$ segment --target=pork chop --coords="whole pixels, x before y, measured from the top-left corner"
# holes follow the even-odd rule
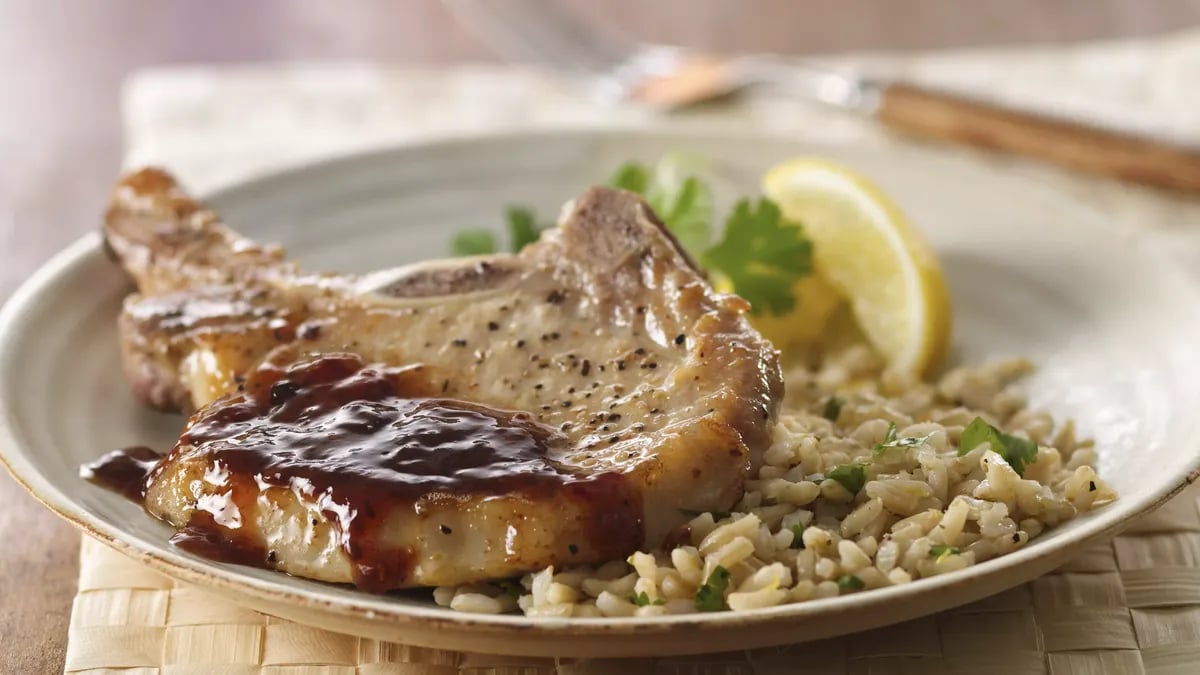
[[[181,541],[245,552],[255,562],[297,575],[375,590],[472,582],[557,565],[598,562],[657,545],[693,511],[726,510],[738,499],[767,442],[783,386],[775,350],[745,321],[746,301],[716,293],[641,198],[630,192],[594,187],[577,199],[565,221],[518,254],[436,261],[364,276],[307,274],[285,260],[282,250],[247,241],[186,195],[168,174],[150,168],[127,176],[118,185],[105,225],[106,244],[140,288],[127,298],[120,320],[124,367],[140,400],[166,410],[196,410],[178,443],[145,480],[145,507],[181,530]]]

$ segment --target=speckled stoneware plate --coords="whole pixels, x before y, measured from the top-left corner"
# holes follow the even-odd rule
[[[721,199],[756,191],[761,170],[788,156],[817,153],[850,164],[881,183],[926,231],[943,259],[956,306],[955,361],[1026,354],[1042,367],[1026,384],[1034,403],[1077,420],[1083,431],[1097,439],[1101,473],[1120,490],[1120,501],[1050,532],[1023,550],[953,574],[871,592],[747,612],[659,618],[570,620],[460,615],[435,606],[426,593],[382,596],[198,558],[167,544],[171,530],[126,500],[80,480],[77,467],[109,449],[136,443],[169,447],[182,421],[135,405],[119,367],[114,321],[128,282],[103,253],[98,235],[87,236],[54,258],[21,288],[0,314],[0,449],[11,471],[40,501],[94,536],[170,575],[261,611],[328,629],[433,647],[528,655],[627,656],[732,650],[819,638],[896,622],[981,598],[1045,573],[1181,489],[1200,466],[1200,295],[1174,267],[1142,246],[1135,235],[1068,197],[976,158],[907,148],[815,147],[776,137],[725,137],[619,132],[558,132],[484,137],[393,149],[325,162],[254,180],[208,197],[230,223],[258,240],[283,242],[308,267],[361,272],[445,254],[448,233],[463,226],[497,225],[505,204],[525,201],[553,214],[561,203],[629,158],[652,160],[669,151],[690,151],[712,158]]]

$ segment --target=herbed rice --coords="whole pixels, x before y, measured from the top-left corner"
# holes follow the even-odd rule
[[[1051,527],[1116,498],[1114,490],[1095,472],[1093,442],[1077,439],[1072,421],[1056,425],[1046,412],[1030,409],[1012,384],[1032,368],[1024,359],[950,371],[936,383],[916,382],[882,370],[877,359],[864,347],[853,347],[826,361],[820,369],[797,368],[787,375],[787,398],[762,466],[731,514],[702,513],[690,520],[690,545],[631,555],[628,559],[558,570],[551,567],[514,581],[435,589],[434,601],[455,610],[485,613],[521,611],[530,616],[614,617],[693,613],[705,608],[740,611],[885,587],[958,570],[1018,549]],[[1007,433],[1036,442],[1037,457],[1020,475],[986,442],[959,457],[957,447],[964,429],[977,415]],[[856,495],[829,475],[836,467],[854,464],[864,466],[866,481]],[[901,442],[877,452],[892,423]],[[724,590],[705,583],[721,576],[728,578]]]

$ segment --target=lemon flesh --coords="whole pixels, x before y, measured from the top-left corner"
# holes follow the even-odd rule
[[[950,339],[951,309],[943,273],[934,252],[922,235],[878,187],[848,168],[821,159],[801,158],[778,164],[766,173],[762,183],[765,195],[777,203],[786,219],[800,223],[813,244],[814,272],[848,303],[861,331],[892,369],[919,375],[930,375],[942,362]],[[814,302],[811,291],[808,298],[798,294],[798,311],[819,314],[824,311],[803,310],[805,303]],[[770,320],[789,322],[792,317],[783,317]]]

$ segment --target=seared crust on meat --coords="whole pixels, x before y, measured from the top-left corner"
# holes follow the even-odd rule
[[[127,301],[120,322],[126,370],[140,399],[165,409],[201,409],[237,387],[257,364],[279,347],[295,355],[349,353],[379,367],[420,365],[428,386],[439,397],[529,413],[531,419],[563,436],[551,459],[576,475],[617,475],[641,504],[640,546],[656,546],[693,511],[726,510],[739,498],[750,469],[760,461],[783,389],[776,351],[745,321],[746,301],[715,293],[640,197],[620,190],[592,188],[579,197],[566,221],[520,253],[431,262],[364,276],[307,275],[286,262],[280,249],[249,243],[191,200],[165,172],[150,169],[127,176],[117,188],[104,231],[110,248],[140,287]],[[420,530],[413,512],[443,507],[397,505],[383,534],[389,546],[409,548],[417,561],[397,586],[450,584],[509,575],[550,565],[600,561],[637,547],[623,542],[620,552],[580,541],[564,542],[562,498],[530,498],[518,510],[485,489],[475,494],[485,510],[446,506],[438,513],[482,545],[471,547]],[[339,582],[355,580],[344,549],[314,535],[286,537],[292,522],[310,522],[317,499],[277,488],[270,500],[246,500],[241,507],[274,553],[270,564],[298,575]],[[181,444],[155,480],[147,507],[180,528],[195,520],[200,497],[221,488],[195,480],[210,460]],[[581,501],[571,518],[586,523],[603,519],[602,505]],[[322,511],[320,527],[341,528]]]

